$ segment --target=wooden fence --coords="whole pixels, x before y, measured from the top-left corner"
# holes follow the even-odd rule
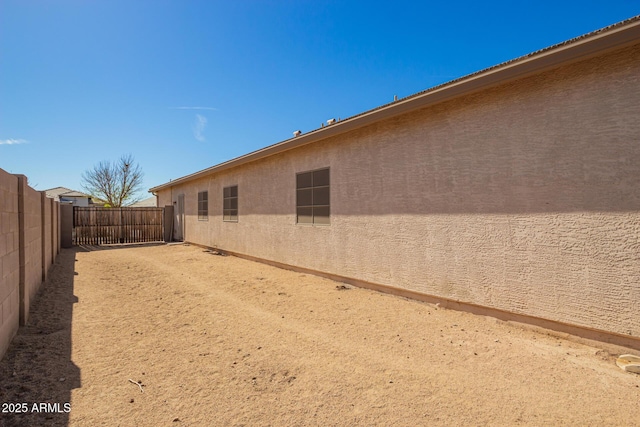
[[[163,232],[163,208],[151,207],[131,208],[74,207],[73,234],[74,245],[87,244],[93,245],[163,241],[164,237]]]

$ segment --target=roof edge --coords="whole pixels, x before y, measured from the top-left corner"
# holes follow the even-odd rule
[[[611,50],[623,48],[640,42],[640,14],[628,19],[612,25],[479,71],[447,82],[398,100],[347,118],[335,123],[257,150],[230,160],[151,188],[149,192],[153,193],[209,174],[219,172],[277,154],[360,128],[378,121],[390,118],[485,89],[560,66],[588,58]]]

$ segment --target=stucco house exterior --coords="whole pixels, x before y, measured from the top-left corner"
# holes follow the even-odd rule
[[[130,205],[129,207],[157,207],[157,198],[154,196],[141,200],[136,202]]]
[[[160,206],[174,205],[174,237],[272,264],[320,274],[368,287],[440,304],[444,306],[529,323],[640,349],[640,16],[441,85],[152,188]]]
[[[67,188],[63,187],[56,187],[50,189],[44,190],[47,196],[48,197],[52,198],[56,201],[63,203],[69,203],[75,206],[86,207],[95,205],[91,196],[87,194]]]

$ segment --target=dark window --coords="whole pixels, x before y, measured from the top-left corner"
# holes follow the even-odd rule
[[[198,192],[198,219],[201,220],[208,220],[208,191]]]
[[[238,185],[235,186],[225,187],[223,190],[223,221],[231,221],[238,222]]]
[[[330,206],[330,181],[329,168],[300,173],[296,174],[296,203],[297,223],[302,224],[329,224]]]

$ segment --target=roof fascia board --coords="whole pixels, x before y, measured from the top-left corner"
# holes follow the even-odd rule
[[[154,192],[213,173],[219,172],[306,145],[366,126],[379,121],[411,112],[429,106],[486,89],[563,65],[578,61],[616,49],[620,49],[640,42],[640,20],[635,20],[629,24],[580,38],[507,62],[408,97],[299,136],[283,141],[200,171],[152,188],[148,191]]]

